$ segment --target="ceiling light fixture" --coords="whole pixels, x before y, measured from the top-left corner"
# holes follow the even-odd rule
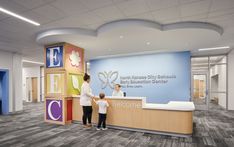
[[[0,6],[0,11],[7,14],[17,18],[19,19],[27,22],[37,26],[41,26],[40,25],[39,23],[24,17],[19,15],[15,13],[5,9],[1,7]]]
[[[149,45],[152,43],[148,42],[145,44]]]
[[[37,64],[44,65],[44,63],[42,62],[38,62],[27,60],[22,60],[22,62],[29,63]]]
[[[228,46],[222,46],[224,47],[220,47],[206,48],[198,49],[199,51],[203,51],[216,50],[227,49],[231,48]]]
[[[121,39],[124,37],[122,35],[118,37]]]

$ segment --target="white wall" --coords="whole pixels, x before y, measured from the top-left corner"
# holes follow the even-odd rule
[[[215,75],[218,75],[218,83],[217,87],[218,87],[217,91],[222,92],[226,92],[226,65],[224,64],[222,65],[216,65],[211,67],[210,75],[211,77]],[[218,104],[224,108],[226,108],[226,94],[224,93],[213,93],[218,96]],[[217,63],[226,63],[226,58],[223,58],[222,60]],[[212,85],[211,86],[212,88]]]
[[[228,109],[230,110],[234,110],[234,50],[232,50],[228,55]]]
[[[44,68],[41,68],[41,91],[42,101],[44,101]]]
[[[15,102],[15,111],[18,111],[23,110],[22,91],[22,56],[17,54],[13,54],[13,82],[14,80],[13,87],[13,97],[15,97],[14,102],[13,100],[13,105]]]
[[[34,67],[29,67],[23,68],[23,76],[22,74],[23,80],[23,84],[22,82],[23,88],[23,92],[24,100],[28,101],[26,91],[26,78],[38,77],[37,78],[37,90],[38,88],[37,92],[38,96],[37,97],[39,103],[40,101],[40,93],[41,95],[40,86],[40,66],[32,66]]]
[[[18,54],[8,52],[4,51],[0,51],[0,69],[8,69],[9,71],[9,112],[17,111],[22,110],[23,106],[22,101],[22,90],[20,90],[20,87],[22,87],[22,65],[22,56]],[[14,75],[14,79],[13,77]]]

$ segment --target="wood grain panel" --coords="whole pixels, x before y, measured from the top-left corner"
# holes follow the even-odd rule
[[[142,101],[140,100],[112,99],[108,99],[110,106],[107,113],[107,124],[116,126],[133,128],[150,130],[174,133],[187,134],[192,134],[193,126],[193,111],[171,111],[167,110],[147,109],[142,109]],[[81,121],[82,116],[83,112],[79,102],[79,98],[73,98],[73,120]],[[97,123],[98,117],[98,110],[97,106],[93,103],[93,114],[92,119],[94,123]]]

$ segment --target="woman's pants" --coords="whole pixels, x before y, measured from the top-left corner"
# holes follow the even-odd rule
[[[106,128],[106,114],[103,114],[99,113],[99,119],[97,128],[100,128],[102,124],[103,129],[104,128]]]
[[[87,124],[87,120],[88,118],[88,123],[91,124],[92,112],[92,106],[83,106],[83,116],[82,121],[83,119],[83,124],[86,125]]]

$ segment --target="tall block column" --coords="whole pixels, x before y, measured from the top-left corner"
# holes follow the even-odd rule
[[[45,73],[45,114],[44,118],[46,122],[54,123],[59,124],[66,124],[71,123],[72,119],[72,107],[73,97],[80,95],[80,91],[83,80],[84,71],[85,66],[84,61],[84,49],[67,43],[56,43],[58,44],[49,45],[45,46],[44,51]]]

